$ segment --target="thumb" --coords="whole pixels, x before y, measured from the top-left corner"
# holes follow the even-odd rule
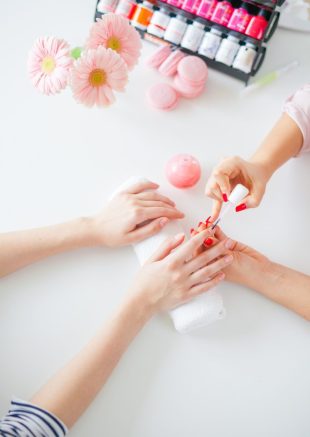
[[[172,251],[183,243],[185,237],[185,233],[180,233],[173,237],[168,239],[164,241],[149,259],[146,263],[151,263],[153,262],[160,261],[168,256]]]

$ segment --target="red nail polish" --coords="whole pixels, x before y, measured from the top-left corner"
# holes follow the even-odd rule
[[[199,222],[198,227],[200,227],[203,223],[204,222]]]
[[[223,193],[222,196],[224,202],[228,202],[228,198],[226,193]]]
[[[212,222],[212,216],[209,216],[205,222],[206,226],[206,227],[210,226],[210,225]]]
[[[245,210],[247,207],[245,203],[243,203],[239,205],[235,208],[236,212],[239,212]]]
[[[213,244],[213,239],[212,238],[208,238],[204,240],[204,245],[209,246]]]

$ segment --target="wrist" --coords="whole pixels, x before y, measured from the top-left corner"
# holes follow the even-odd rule
[[[267,183],[272,176],[273,174],[276,170],[272,165],[269,159],[266,157],[261,156],[257,153],[256,153],[250,158],[249,162],[255,166],[259,173],[263,178],[265,183]]]
[[[264,263],[257,261],[256,264],[249,274],[245,281],[244,285],[256,291],[264,294],[269,288],[273,288],[278,282],[281,276],[281,272],[279,270],[279,266],[275,263],[271,261],[267,260]]]
[[[93,217],[90,216],[86,217],[81,217],[77,219],[78,223],[78,226],[80,230],[80,234],[83,246],[85,247],[89,247],[104,246],[105,244],[104,240],[103,233],[99,231],[100,226],[98,222],[97,217],[93,216]]]
[[[153,317],[156,311],[151,303],[147,299],[144,294],[138,294],[133,290],[129,290],[128,296],[123,303],[123,310],[133,315],[133,316],[137,323],[141,325],[141,328]]]

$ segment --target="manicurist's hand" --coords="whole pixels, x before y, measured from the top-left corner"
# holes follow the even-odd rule
[[[155,183],[147,181],[137,183],[115,196],[97,216],[92,219],[91,226],[93,237],[97,244],[113,247],[122,246],[140,241],[155,234],[171,220],[180,219],[185,215],[176,208],[174,202],[156,191],[159,186]]]
[[[222,205],[227,199],[235,186],[240,183],[247,187],[251,191],[241,204],[236,207],[236,212],[249,208],[257,207],[260,203],[264,194],[268,180],[270,176],[265,167],[259,163],[246,161],[239,157],[232,157],[224,160],[218,165],[214,169],[206,185],[206,194],[214,200],[212,210],[212,219],[216,220],[219,216]]]
[[[184,234],[177,235],[174,239],[170,239],[165,242],[142,268],[136,277],[131,289],[131,294],[139,298],[145,306],[147,311],[154,313],[173,308],[188,301],[194,297],[208,291],[224,279],[225,275],[222,271],[225,268],[232,262],[233,257],[227,253],[234,243],[231,240],[226,238],[218,244],[198,256],[193,256],[202,245],[206,238],[210,235],[210,231],[206,230],[198,234],[190,240],[184,243]]]

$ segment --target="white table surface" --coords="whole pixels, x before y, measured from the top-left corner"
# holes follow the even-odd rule
[[[243,100],[239,98],[242,83],[211,70],[207,92],[201,98],[189,101],[182,100],[179,108],[171,113],[157,112],[145,105],[145,91],[150,85],[165,79],[144,66],[143,60],[154,48],[145,42],[141,63],[131,75],[127,93],[120,96],[111,109],[88,109],[74,103],[69,90],[54,98],[41,97],[33,88],[26,74],[27,53],[37,36],[54,35],[65,38],[74,45],[82,45],[94,14],[94,0],[72,1],[1,1],[0,28],[1,45],[0,102],[0,189],[1,203],[0,230],[5,231],[48,224],[95,212],[100,208],[111,191],[132,174],[143,174],[165,184],[163,168],[168,158],[177,153],[190,152],[200,160],[204,169],[202,181],[195,189],[184,191],[169,188],[168,192],[187,215],[186,229],[208,215],[211,202],[203,196],[204,184],[212,168],[221,157],[236,154],[246,157],[254,150],[278,116],[284,98],[309,79],[310,63],[310,35],[278,29],[269,45],[267,58],[259,75],[298,58],[301,67],[269,86]],[[72,436],[145,437],[306,437],[310,435],[310,338],[309,323],[252,291],[225,283],[221,288],[227,310],[226,319],[190,336],[181,336],[174,331],[168,318],[158,317],[149,324],[134,342],[100,395],[72,430]],[[130,247],[119,250],[83,250],[46,260],[0,280],[0,414],[5,414],[12,394],[26,399],[61,366],[80,349],[119,303],[137,267],[137,262]],[[234,238],[239,238],[279,262],[309,273],[310,220],[309,187],[310,156],[292,161],[277,173],[271,182],[261,208],[226,219],[225,230]]]

